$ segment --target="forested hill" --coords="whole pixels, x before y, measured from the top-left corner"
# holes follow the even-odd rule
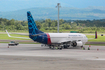
[[[75,30],[79,32],[93,32],[97,30],[98,31],[105,32],[105,19],[97,20],[66,20],[60,19],[60,25],[59,23],[60,27],[60,30],[61,32],[66,30],[70,31]],[[28,31],[28,22],[26,21],[19,21],[12,19],[11,20],[0,18],[0,30],[4,31],[7,30],[13,30],[11,31],[21,30]],[[56,31],[57,29],[57,20],[45,19],[47,20],[41,20],[35,21],[38,28],[42,31]]]
[[[36,7],[38,8],[33,8],[20,10],[8,12],[0,12],[0,18],[5,18],[11,20],[9,19],[22,20],[27,20],[27,16],[26,12],[28,11],[32,11],[31,12],[35,20],[44,19],[58,20],[57,19],[57,11],[58,13],[57,8],[40,8]],[[60,19],[69,20],[78,20],[76,19],[81,20],[86,20],[89,19],[87,20],[100,19],[104,19],[105,17],[105,9],[95,8],[86,8],[82,9],[76,8],[65,8],[61,7],[60,10]]]

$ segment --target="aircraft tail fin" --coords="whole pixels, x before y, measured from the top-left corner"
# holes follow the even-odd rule
[[[34,20],[32,16],[30,11],[28,11],[27,14],[28,23],[29,35],[33,35],[41,33],[44,33],[38,29]]]

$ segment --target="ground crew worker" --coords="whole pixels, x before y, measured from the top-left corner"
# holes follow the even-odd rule
[[[89,46],[88,49],[89,50],[90,50]]]

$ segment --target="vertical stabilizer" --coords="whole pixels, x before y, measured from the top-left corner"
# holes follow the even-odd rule
[[[33,35],[41,33],[44,33],[38,29],[34,20],[32,16],[30,11],[28,11],[27,14],[28,23],[29,35]]]

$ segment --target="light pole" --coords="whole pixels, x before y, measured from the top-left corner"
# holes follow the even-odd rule
[[[61,7],[59,2],[58,4],[57,2],[57,6],[56,6],[58,9],[58,20],[57,29],[58,34],[59,32],[59,8]]]

